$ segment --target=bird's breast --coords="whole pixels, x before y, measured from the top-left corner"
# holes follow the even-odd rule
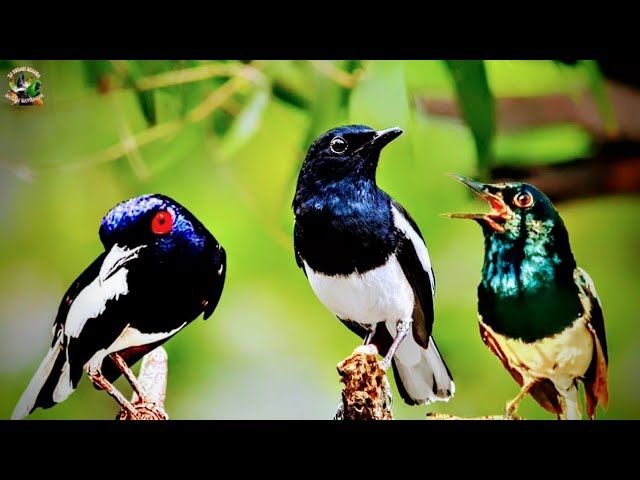
[[[345,208],[339,211],[326,208],[306,212],[296,217],[294,232],[295,249],[313,270],[331,275],[340,274],[345,275],[355,271],[363,272],[382,266],[397,246],[397,238],[393,226],[389,209],[370,209],[365,211]]]
[[[414,306],[414,296],[413,291],[396,257],[392,254],[384,265],[362,273],[353,273],[345,275],[329,275],[317,272],[305,261],[304,266],[308,278],[313,290],[322,303],[336,316],[365,324],[372,324],[380,322],[411,318]]]
[[[573,324],[557,334],[529,343],[503,335],[497,332],[484,322],[482,316],[479,316],[483,341],[495,352],[496,346],[500,349],[512,367],[517,370],[526,378],[548,378],[552,379],[569,378],[580,378],[585,374],[591,362],[593,354],[593,339],[582,316],[576,319]]]

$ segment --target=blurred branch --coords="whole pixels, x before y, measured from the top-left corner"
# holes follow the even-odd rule
[[[364,72],[361,68],[352,73],[348,73],[338,68],[329,61],[327,60],[312,60],[310,61],[316,70],[342,87],[349,89],[353,88],[361,77]]]
[[[597,103],[590,91],[585,90],[579,95],[580,101],[576,102],[568,94],[552,94],[536,97],[508,97],[496,98],[496,117],[498,130],[504,132],[512,132],[540,126],[558,123],[572,123],[581,126],[596,139],[608,140],[612,138],[610,132],[602,118]],[[640,92],[628,86],[606,79],[605,85],[617,124],[616,134],[618,139],[640,140]],[[417,108],[430,115],[462,119],[456,100],[417,97]]]
[[[121,409],[116,419],[119,420],[168,420],[168,416],[164,409],[168,371],[168,356],[165,349],[160,346],[155,349],[143,357],[142,363],[138,379],[148,396],[151,403],[146,403],[141,400],[135,392],[132,397],[132,404],[135,408],[137,412],[137,416],[132,416],[127,410]]]
[[[265,80],[261,72],[249,66],[244,66],[238,72],[238,76],[234,76],[221,86],[215,90],[199,104],[186,114],[186,119],[171,121],[156,125],[134,135],[130,135],[122,138],[121,142],[80,160],[68,162],[62,165],[34,171],[33,175],[39,175],[51,173],[57,173],[114,161],[127,154],[132,153],[144,145],[169,137],[177,133],[188,124],[200,122],[210,115],[250,82],[259,83]]]
[[[242,65],[218,64],[208,64],[200,66],[171,71],[141,78],[135,81],[134,85],[136,89],[140,91],[151,90],[160,88],[205,80],[213,78],[235,76],[240,74],[246,66]]]
[[[613,194],[640,194],[640,143],[632,142],[610,142],[603,144],[593,156],[543,165],[520,165],[518,159],[503,159],[502,165],[494,167],[490,174],[492,181],[519,181],[532,184],[539,188],[554,202]]]
[[[346,420],[393,420],[392,412],[385,406],[386,394],[384,386],[385,372],[380,367],[377,357],[378,352],[374,345],[361,345],[355,349],[351,355],[337,365],[337,369],[340,375],[340,381],[345,384],[342,394],[342,412],[339,418]]]

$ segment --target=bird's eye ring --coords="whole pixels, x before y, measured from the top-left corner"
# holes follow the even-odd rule
[[[332,139],[330,143],[330,148],[333,152],[337,154],[341,154],[345,152],[347,150],[348,146],[348,145],[345,139],[339,136],[337,136]]]
[[[529,207],[533,204],[533,198],[530,193],[525,191],[518,194],[514,197],[513,201],[514,205],[520,208],[524,208]]]
[[[171,232],[173,228],[174,220],[172,214],[167,210],[157,212],[153,218],[151,225],[152,232],[158,235],[163,235],[167,234]]]

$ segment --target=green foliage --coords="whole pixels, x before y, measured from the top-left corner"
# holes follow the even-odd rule
[[[473,133],[477,152],[478,170],[478,178],[486,182],[493,158],[493,144],[495,133],[495,109],[492,95],[484,65],[484,61],[478,60],[446,60],[447,64],[451,73],[456,90],[459,104],[463,117]]]
[[[227,283],[219,307],[209,321],[198,320],[166,344],[170,364],[167,410],[172,418],[331,418],[341,393],[335,367],[360,341],[321,305],[293,260],[291,203],[297,173],[310,142],[321,133],[343,123],[364,123],[378,129],[399,126],[406,132],[383,151],[377,182],[409,210],[425,234],[437,279],[435,337],[456,381],[456,395],[450,403],[423,407],[406,407],[396,393],[395,418],[423,418],[429,410],[471,417],[498,413],[517,392],[516,384],[480,340],[476,321],[476,290],[482,262],[482,236],[476,224],[443,219],[438,213],[478,209],[477,201],[444,173],[455,172],[476,177],[493,163],[550,163],[588,153],[591,142],[586,132],[568,124],[506,133],[495,129],[494,100],[509,95],[577,92],[585,88],[598,88],[593,65],[559,69],[552,61],[233,61],[172,60],[168,61],[18,61],[0,61],[2,72],[25,64],[42,73],[44,106],[22,109],[0,104],[0,217],[4,229],[0,241],[0,418],[7,418],[46,350],[56,309],[67,287],[101,250],[97,232],[101,217],[115,204],[140,193],[161,192],[174,197],[193,211],[227,249],[229,261]],[[577,260],[593,277],[604,306],[610,350],[610,407],[600,418],[640,418],[640,393],[632,380],[637,375],[639,326],[630,299],[639,288],[637,246],[640,234],[636,218],[640,204],[636,197],[586,199],[559,206],[570,233]],[[114,418],[115,403],[83,379],[77,391],[60,406],[34,414],[33,418]],[[445,99],[458,104],[464,120],[446,119],[427,114],[419,105],[424,98]],[[527,398],[520,409],[525,418],[552,418]],[[117,386],[129,394],[130,388],[119,379]]]

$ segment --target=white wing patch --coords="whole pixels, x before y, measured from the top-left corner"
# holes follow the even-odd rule
[[[594,282],[589,275],[585,270],[578,266],[574,269],[574,279],[579,286],[580,282],[580,278],[581,276],[587,286],[588,291],[590,291],[592,297],[596,299],[601,308],[602,307],[601,303],[596,291]],[[590,308],[587,310],[585,311],[590,311]]]
[[[395,226],[409,238],[413,244],[415,250],[421,263],[423,268],[428,275],[431,283],[431,289],[435,294],[435,281],[429,255],[425,243],[400,211],[399,211],[391,204],[391,209]]]
[[[92,318],[96,318],[105,311],[106,305],[108,300],[117,300],[120,295],[125,295],[129,292],[127,281],[127,276],[128,272],[126,268],[122,268],[102,283],[98,276],[79,293],[70,307],[65,324],[65,334],[70,337],[78,337],[81,333],[87,321]]]
[[[108,348],[97,351],[85,365],[85,369],[91,373],[100,370],[104,358],[113,353],[121,351],[131,347],[146,345],[171,337],[185,326],[187,323],[186,321],[176,328],[168,332],[146,333],[141,332],[137,329],[127,325],[119,336]]]

